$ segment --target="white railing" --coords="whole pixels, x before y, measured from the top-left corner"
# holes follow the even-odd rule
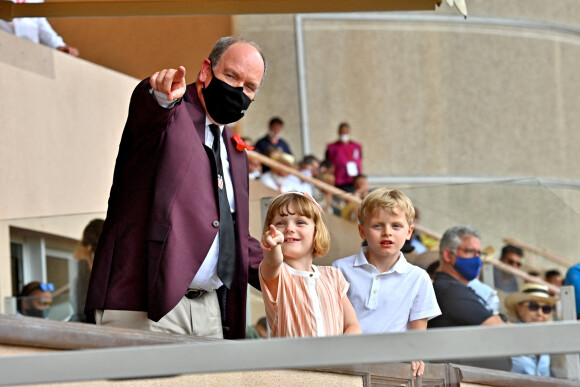
[[[435,362],[451,359],[478,359],[507,357],[533,353],[564,354],[577,354],[580,350],[580,323],[576,321],[563,322],[523,324],[489,327],[446,328],[375,335],[358,335],[311,338],[234,341],[220,341],[192,344],[186,343],[178,344],[69,351],[6,357],[0,357],[0,383],[8,385],[136,378],[149,378],[201,373],[287,369],[297,369],[380,364],[412,361],[418,359]]]

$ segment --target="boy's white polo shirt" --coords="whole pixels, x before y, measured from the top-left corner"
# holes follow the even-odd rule
[[[365,255],[367,247],[363,247],[359,253],[333,262],[333,266],[339,269],[350,283],[350,287],[347,294],[354,308],[363,333],[375,333],[400,332],[408,330],[410,321],[426,318],[430,319],[441,314],[429,276],[424,270],[407,262],[402,253],[393,267],[387,272],[379,273],[375,266],[369,263]]]

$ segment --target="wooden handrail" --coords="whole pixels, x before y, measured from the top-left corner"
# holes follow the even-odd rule
[[[558,295],[560,294],[560,288],[552,284],[545,281],[541,278],[536,276],[533,276],[522,270],[511,266],[504,263],[498,260],[493,259],[489,259],[484,261],[485,263],[489,263],[501,270],[515,275],[516,276],[521,278],[526,281],[535,283],[540,284],[547,287],[551,290]]]
[[[257,161],[271,168],[276,168],[296,176],[302,180],[307,182],[324,192],[339,196],[341,198],[359,205],[363,201],[359,197],[344,191],[332,185],[315,178],[302,174],[296,169],[287,165],[276,161],[255,151],[248,151],[247,153],[249,158]],[[420,225],[416,225],[415,229],[421,233],[440,241],[442,236],[441,234]]]
[[[299,172],[297,169],[276,161],[255,151],[248,151],[247,154],[250,159],[259,161],[261,163],[271,168],[275,168],[296,176],[323,191],[330,194],[337,195],[346,200],[357,204],[361,204],[361,199],[353,194],[344,191],[332,185],[315,178],[307,176]]]
[[[414,226],[415,230],[416,230],[422,234],[426,235],[430,237],[439,241],[441,240],[442,236],[442,234],[438,233],[427,228],[418,224]]]
[[[47,348],[63,350],[71,350],[93,348],[105,348],[127,346],[184,343],[205,343],[220,340],[211,338],[153,332],[106,326],[99,326],[76,322],[64,322],[25,316],[0,314],[0,344],[7,345]]]
[[[564,257],[560,256],[545,249],[537,248],[526,243],[518,240],[514,238],[505,238],[504,241],[506,244],[510,244],[521,248],[526,251],[539,255],[551,261],[567,268],[572,267],[575,263]]]

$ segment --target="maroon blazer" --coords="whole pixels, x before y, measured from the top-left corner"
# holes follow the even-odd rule
[[[205,146],[205,113],[198,98],[195,84],[188,85],[185,97],[171,109],[161,108],[151,94],[148,80],[144,80],[136,88],[133,93],[116,163],[106,219],[95,255],[86,305],[87,317],[94,321],[94,309],[146,311],[151,320],[157,321],[175,307],[185,293],[203,261],[218,231],[215,221],[219,219],[219,205],[215,174],[216,164],[211,149]],[[234,280],[226,300],[226,318],[230,330],[227,338],[244,338],[246,320],[245,313],[248,281],[259,290],[258,265],[262,258],[259,242],[249,236],[248,162],[246,153],[235,149],[231,129],[224,127],[223,136],[230,164],[230,172],[235,194],[236,220],[236,264]]]

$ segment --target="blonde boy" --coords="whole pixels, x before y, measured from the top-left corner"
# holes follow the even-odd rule
[[[334,261],[333,266],[341,271],[351,285],[347,294],[355,310],[363,333],[380,333],[405,331],[409,329],[426,329],[428,320],[441,314],[429,276],[423,269],[408,263],[400,251],[406,240],[410,239],[413,229],[413,221],[415,214],[414,206],[409,198],[399,190],[377,189],[365,197],[359,210],[359,233],[362,239],[367,241],[368,247],[363,247],[358,254]]]

